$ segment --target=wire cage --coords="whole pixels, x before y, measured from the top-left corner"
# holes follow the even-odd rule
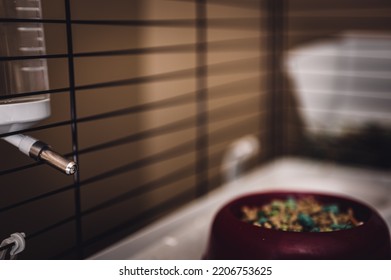
[[[8,236],[10,232],[23,230],[26,234],[27,249],[19,258],[32,259],[83,259],[183,205],[219,187],[221,183],[220,165],[227,147],[236,139],[249,134],[255,135],[263,145],[255,164],[262,164],[281,155],[294,154],[314,155],[313,150],[320,147],[318,141],[311,144],[300,114],[303,109],[294,97],[292,85],[285,68],[286,55],[296,47],[321,38],[329,38],[346,29],[354,29],[389,32],[391,28],[387,11],[391,9],[389,1],[356,1],[210,0],[154,0],[140,1],[114,0],[42,0],[43,19],[0,17],[1,27],[25,23],[41,23],[45,29],[46,53],[39,55],[13,55],[0,57],[1,66],[20,60],[47,60],[49,79],[49,89],[24,92],[7,92],[0,100],[46,94],[50,96],[52,115],[34,127],[0,135],[4,137],[23,132],[42,138],[79,164],[79,171],[72,177],[61,175],[42,164],[33,162],[4,143],[0,143],[1,158],[0,165],[0,236]],[[331,153],[314,153],[320,158]],[[387,95],[382,102],[390,102]],[[302,148],[304,139],[308,145]]]

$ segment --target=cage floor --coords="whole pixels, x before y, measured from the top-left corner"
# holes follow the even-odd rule
[[[249,173],[234,182],[227,184],[205,196],[183,207],[166,217],[94,255],[89,259],[201,259],[206,248],[208,236],[212,219],[219,208],[233,198],[247,193],[281,189],[290,190],[307,190],[344,194],[363,201],[377,209],[391,228],[391,176],[389,172],[349,167],[327,163],[295,158],[283,158],[272,162]]]

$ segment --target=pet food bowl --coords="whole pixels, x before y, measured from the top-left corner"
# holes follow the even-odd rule
[[[390,259],[391,252],[390,235],[388,227],[377,211],[361,202],[337,195],[314,193],[284,192],[284,191],[253,194],[238,198],[225,205],[217,214],[212,225],[208,246],[204,259]],[[321,203],[328,204],[337,204],[343,212],[352,207],[355,217],[364,224],[349,229],[327,232],[303,232],[283,231],[256,226],[241,220],[241,206],[259,206],[267,204],[276,199],[285,200],[288,196],[296,199],[311,196]]]

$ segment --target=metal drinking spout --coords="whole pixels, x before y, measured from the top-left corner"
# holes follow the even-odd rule
[[[17,147],[23,153],[34,159],[34,160],[44,162],[59,170],[68,175],[74,174],[77,170],[77,164],[73,161],[67,159],[52,150],[50,146],[45,143],[26,135],[19,134],[15,135],[9,136],[2,138],[6,141]]]

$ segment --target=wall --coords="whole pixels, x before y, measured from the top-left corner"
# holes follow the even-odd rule
[[[255,134],[264,145],[260,160],[268,158],[270,93],[268,86],[268,41],[266,4],[262,1],[249,0],[243,1],[178,1],[76,0],[70,1],[70,15],[66,14],[65,1],[61,0],[42,0],[46,36],[48,60],[50,80],[52,115],[27,133],[52,145],[58,152],[77,159],[80,169],[76,177],[67,177],[45,165],[36,164],[5,143],[0,143],[1,158],[0,165],[0,238],[5,238],[15,231],[27,232],[27,250],[20,257],[24,259],[83,258],[89,255],[203,194],[221,185],[220,166],[224,152],[232,141],[244,135]],[[71,30],[67,30],[67,19],[72,21]]]

